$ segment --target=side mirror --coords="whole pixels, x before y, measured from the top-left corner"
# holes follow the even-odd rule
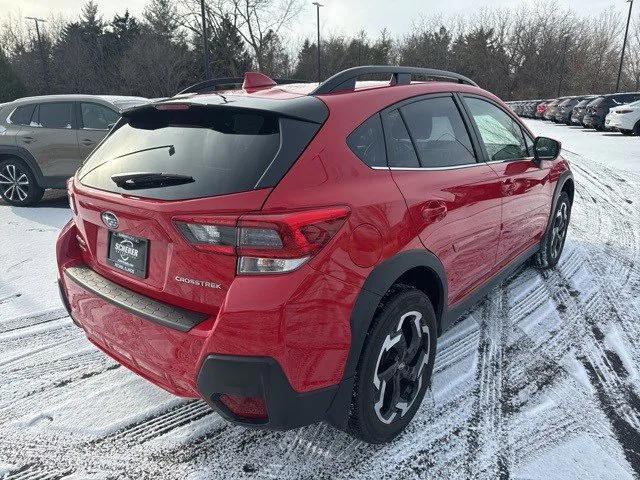
[[[561,143],[557,141],[550,138],[544,137],[538,137],[534,142],[534,156],[536,163],[540,164],[542,160],[553,160],[557,159],[560,153],[561,149]]]

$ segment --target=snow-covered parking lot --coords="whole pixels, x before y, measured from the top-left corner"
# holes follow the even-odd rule
[[[53,194],[38,207],[25,209],[0,206],[0,479],[79,479],[344,478],[405,478],[628,479],[640,477],[640,139],[530,121],[533,131],[562,140],[578,184],[569,238],[559,268],[545,274],[528,267],[504,283],[440,339],[433,386],[419,412],[403,436],[390,445],[370,447],[322,423],[291,432],[252,431],[227,424],[202,402],[177,399],[114,363],[91,345],[65,314],[57,295],[54,246],[57,233],[70,216],[64,195]]]

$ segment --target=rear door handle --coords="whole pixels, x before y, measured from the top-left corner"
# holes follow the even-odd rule
[[[88,146],[93,145],[95,142],[93,140],[89,139],[84,139],[80,141],[83,145]]]
[[[443,220],[447,213],[447,207],[445,202],[440,200],[428,201],[422,208],[421,213],[423,218],[429,222],[433,222]]]

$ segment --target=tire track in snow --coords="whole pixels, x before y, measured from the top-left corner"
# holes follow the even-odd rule
[[[583,340],[576,357],[587,371],[589,380],[596,393],[601,408],[609,420],[614,433],[624,452],[627,460],[636,474],[640,476],[640,399],[627,380],[627,372],[620,368],[621,362],[616,353],[606,349],[603,343],[604,336],[602,330],[610,320],[607,316],[605,306],[597,291],[584,302],[580,301],[581,297],[572,293],[576,291],[572,287],[572,275],[568,275],[561,269],[548,272],[548,278],[554,282],[554,288],[550,290],[550,294],[560,308],[558,309],[561,319],[573,322],[576,318],[584,320]],[[568,263],[573,259],[569,257],[564,263]]]
[[[109,443],[140,444],[166,434],[177,428],[184,426],[207,416],[213,414],[213,409],[203,401],[193,400],[182,404],[163,412],[129,426],[102,439],[98,440],[98,443]]]
[[[0,334],[14,331],[36,325],[62,319],[68,316],[68,314],[64,308],[60,308],[47,311],[33,315],[34,314],[19,317],[8,320],[2,320],[0,323]]]
[[[507,317],[504,313],[503,299],[501,294],[492,294],[483,304],[483,313],[480,323],[480,339],[477,356],[476,378],[477,386],[473,393],[474,401],[473,413],[468,426],[469,432],[467,459],[468,460],[467,475],[471,478],[498,478],[503,479],[509,477],[509,464],[507,452],[508,440],[503,424],[504,404],[507,400],[504,387],[506,362],[504,355],[507,342]]]
[[[3,480],[59,480],[70,475],[74,471],[70,470],[63,471],[61,470],[50,470],[40,465],[27,465],[16,470],[9,472],[5,477],[4,475]]]

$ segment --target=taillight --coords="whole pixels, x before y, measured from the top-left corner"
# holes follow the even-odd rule
[[[72,190],[73,179],[72,178],[67,181],[67,187],[68,199],[70,208],[74,214],[75,215],[77,215],[77,211],[75,199]]]
[[[295,270],[305,263],[323,248],[338,231],[348,216],[350,210],[344,206],[323,209],[268,215],[255,214],[238,217],[183,217],[174,219],[177,226],[187,240],[198,250],[238,256],[237,274],[254,274],[285,273]]]
[[[70,192],[68,192],[68,194],[69,206],[72,211],[74,215],[77,215],[77,211],[74,194]]]

